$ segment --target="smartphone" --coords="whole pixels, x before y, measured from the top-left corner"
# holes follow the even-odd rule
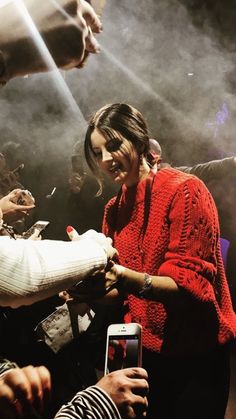
[[[107,374],[115,370],[125,368],[138,366],[139,368],[142,364],[142,326],[137,323],[131,323],[127,324],[121,323],[123,324],[111,324],[108,328],[107,333],[106,348],[105,363],[104,374]]]
[[[40,233],[42,231],[48,226],[49,222],[50,221],[46,221],[40,220],[35,223],[24,233],[23,238],[26,239],[28,239],[34,232],[36,228]]]

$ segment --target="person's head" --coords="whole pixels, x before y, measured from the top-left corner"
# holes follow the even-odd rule
[[[124,103],[108,104],[103,107],[94,114],[90,120],[85,139],[84,150],[85,148],[85,157],[88,165],[99,181],[100,177],[100,171],[106,173],[116,183],[124,183],[128,186],[136,183],[143,175],[149,171],[150,153],[149,134],[146,122],[141,113],[133,107]]]
[[[149,138],[150,147],[150,151],[154,153],[160,157],[162,156],[162,151],[161,147],[159,143],[156,139],[151,138],[150,140]]]

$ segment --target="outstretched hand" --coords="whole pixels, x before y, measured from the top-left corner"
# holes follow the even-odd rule
[[[89,53],[96,53],[100,51],[100,47],[94,35],[102,31],[102,25],[100,19],[90,3],[85,0],[55,0],[41,2],[36,0],[25,0],[16,7],[10,2],[1,8],[0,47],[5,63],[6,71],[6,75],[1,75],[4,82],[14,77],[19,76],[52,70],[53,64],[48,57],[47,53],[45,52],[47,48],[54,62],[58,68],[65,70],[82,66]],[[32,26],[38,32],[46,46],[45,51],[40,47],[37,39],[32,34]],[[14,32],[9,30],[14,24]]]
[[[31,199],[27,202],[31,202],[30,204],[26,205],[21,205],[17,204],[18,198],[21,199],[22,195],[24,191],[20,189],[15,189],[12,191],[7,195],[0,199],[0,207],[2,211],[4,220],[8,222],[10,222],[18,220],[25,217],[28,213],[29,211],[35,207],[34,201],[35,200]]]

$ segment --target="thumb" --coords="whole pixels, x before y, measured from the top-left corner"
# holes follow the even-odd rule
[[[80,237],[77,231],[71,226],[67,226],[66,230],[67,234],[71,241],[78,240],[80,239]]]

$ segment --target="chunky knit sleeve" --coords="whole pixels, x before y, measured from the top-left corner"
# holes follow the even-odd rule
[[[168,276],[175,280],[178,285],[192,294],[195,298],[205,301],[211,301],[215,300],[214,284],[216,278],[217,270],[216,250],[218,245],[219,235],[219,230],[217,212],[213,199],[205,186],[201,181],[194,177],[191,177],[180,184],[172,201],[169,213],[170,233],[168,250],[166,253],[164,262],[160,267],[158,274],[162,276]]]
[[[71,287],[78,281],[83,279],[96,270],[103,269],[107,261],[107,259],[104,249],[92,239],[86,238],[76,241],[69,242],[49,240],[36,241],[22,240],[14,240],[6,237],[0,237],[0,262],[1,266],[0,277],[0,305],[5,306],[18,307],[22,305],[29,305],[57,294],[58,292]]]

